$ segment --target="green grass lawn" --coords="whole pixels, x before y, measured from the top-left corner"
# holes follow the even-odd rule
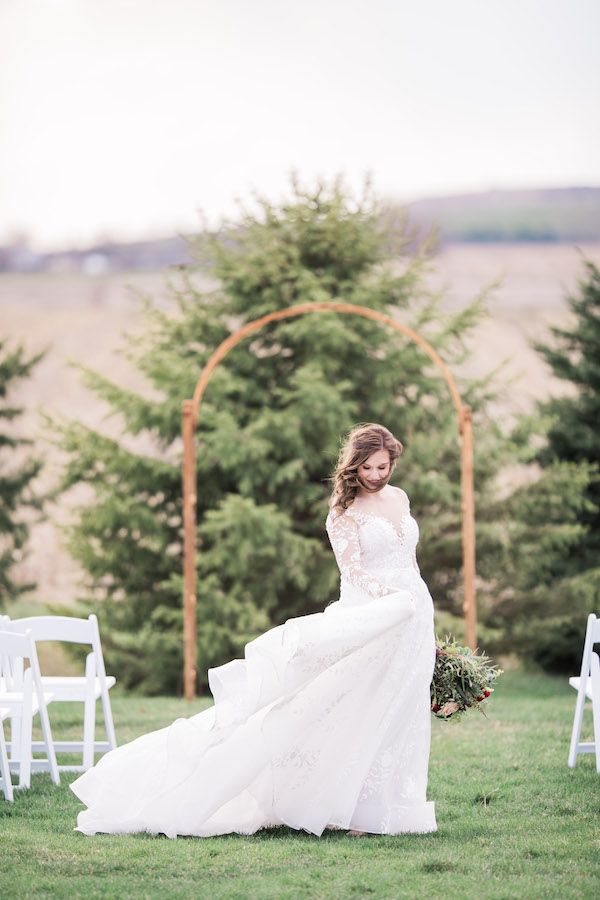
[[[428,799],[435,800],[439,831],[431,835],[349,838],[342,832],[326,832],[321,838],[284,828],[267,830],[248,837],[180,838],[174,841],[146,835],[86,837],[72,830],[80,804],[66,785],[74,776],[63,775],[60,788],[53,787],[47,774],[33,775],[31,790],[17,793],[14,805],[0,800],[0,897],[89,897],[297,898],[421,897],[480,898],[588,898],[600,896],[600,774],[596,774],[593,755],[581,756],[575,771],[565,765],[575,696],[564,680],[512,671],[501,678],[486,718],[474,712],[459,723],[434,722]],[[180,700],[114,696],[113,707],[118,738],[122,742],[198,710],[209,701],[189,706]],[[55,737],[76,733],[80,722],[77,705],[55,705],[51,710]],[[591,714],[586,712],[586,738],[591,737]]]

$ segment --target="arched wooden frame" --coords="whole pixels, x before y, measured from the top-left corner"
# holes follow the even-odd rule
[[[231,350],[247,336],[259,330],[268,323],[305,314],[327,312],[357,315],[379,322],[405,335],[422,348],[440,371],[448,385],[457,416],[461,448],[461,493],[464,594],[463,611],[465,616],[466,642],[472,649],[476,647],[475,548],[472,421],[470,408],[462,403],[452,373],[433,347],[413,329],[378,311],[357,305],[336,301],[326,301],[297,305],[268,314],[248,323],[225,339],[210,357],[199,378],[192,399],[183,401],[182,415],[183,461],[184,578],[183,604],[184,608],[184,695],[187,700],[194,699],[196,691],[196,472],[194,445],[194,436],[199,420],[200,404],[213,371]]]

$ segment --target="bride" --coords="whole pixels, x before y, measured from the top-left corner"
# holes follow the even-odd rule
[[[373,424],[354,427],[340,452],[326,526],[341,575],[340,597],[321,613],[290,619],[247,644],[244,660],[234,660],[207,673],[215,706],[112,750],[70,786],[88,808],[78,815],[78,829],[86,834],[147,832],[156,834],[210,836],[233,832],[251,834],[264,827],[284,825],[320,836],[326,828],[349,829],[350,835],[436,831],[434,804],[426,800],[430,731],[430,687],[435,657],[432,598],[418,570],[415,553],[419,528],[411,515],[406,492],[388,483],[403,448],[384,426]]]

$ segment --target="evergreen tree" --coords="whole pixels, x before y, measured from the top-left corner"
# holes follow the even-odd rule
[[[573,318],[571,327],[551,329],[554,339],[552,344],[537,343],[536,347],[546,360],[556,377],[566,382],[570,388],[569,392],[542,405],[542,411],[550,420],[545,446],[538,453],[539,463],[545,467],[556,461],[575,463],[585,462],[600,472],[600,322],[600,269],[590,261],[585,261],[586,278],[579,280],[579,294],[567,298]],[[578,568],[597,568],[600,558],[600,478],[590,477],[586,490],[587,503],[581,513],[580,522],[584,530],[575,555]]]
[[[28,377],[42,355],[28,357],[20,344],[11,350],[6,341],[0,341],[0,608],[23,592],[34,588],[33,584],[20,583],[14,580],[13,566],[22,559],[29,533],[32,511],[40,511],[43,500],[34,492],[33,484],[42,467],[41,460],[23,451],[32,442],[15,434],[11,426],[23,412],[22,408],[13,404],[9,398],[10,392],[19,381]]]
[[[467,336],[482,314],[481,297],[458,313],[442,315],[439,299],[421,286],[428,247],[409,250],[411,238],[404,222],[387,217],[367,188],[359,201],[350,198],[339,181],[307,191],[294,182],[291,200],[278,206],[259,198],[255,211],[197,241],[196,250],[203,269],[209,271],[216,285],[213,290],[199,291],[193,271],[182,271],[171,285],[175,309],[165,310],[146,302],[146,331],[130,341],[129,354],[154,391],[142,394],[122,387],[99,373],[84,369],[85,382],[122,418],[124,440],[112,440],[75,422],[61,424],[61,443],[69,458],[64,487],[86,481],[94,490],[94,501],[80,513],[71,533],[71,550],[87,574],[88,592],[82,600],[99,611],[108,657],[125,683],[154,693],[180,687],[182,614],[181,454],[180,429],[181,399],[191,397],[201,369],[217,345],[242,323],[293,304],[339,299],[397,315],[422,333],[451,365],[465,360]],[[358,421],[382,421],[407,445],[394,480],[406,486],[422,526],[421,566],[438,604],[459,612],[461,555],[459,447],[454,409],[446,385],[419,347],[369,320],[331,313],[293,318],[266,328],[235,348],[213,375],[203,403],[197,439],[199,673],[239,654],[250,637],[287,617],[318,611],[337,594],[338,575],[324,530],[329,483],[342,434]],[[506,456],[506,442],[483,412],[492,390],[488,379],[463,385],[463,398],[476,410],[476,481],[483,514],[478,523],[479,554],[484,566],[496,543],[493,524],[484,517],[493,477]],[[143,433],[152,437],[154,452],[145,456],[128,449],[126,437]]]
[[[568,393],[540,404],[537,416],[523,444],[539,471],[532,483],[516,490],[504,505],[506,540],[499,556],[498,591],[492,623],[505,625],[503,644],[538,662],[548,671],[573,673],[579,668],[587,615],[597,610],[600,587],[600,434],[597,423],[600,419],[600,270],[590,262],[586,263],[587,278],[580,280],[579,294],[568,298],[573,322],[566,328],[552,328],[553,343],[538,342],[535,346],[548,362],[555,376],[570,384]],[[540,447],[539,433],[545,436]]]

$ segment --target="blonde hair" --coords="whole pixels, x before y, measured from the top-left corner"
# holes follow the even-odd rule
[[[332,476],[333,489],[330,501],[330,506],[333,512],[340,513],[347,509],[355,499],[361,486],[357,469],[374,453],[380,450],[387,450],[390,460],[390,470],[385,483],[389,481],[397,460],[403,451],[403,446],[385,426],[374,423],[355,425],[348,434],[341,448],[335,470]]]

